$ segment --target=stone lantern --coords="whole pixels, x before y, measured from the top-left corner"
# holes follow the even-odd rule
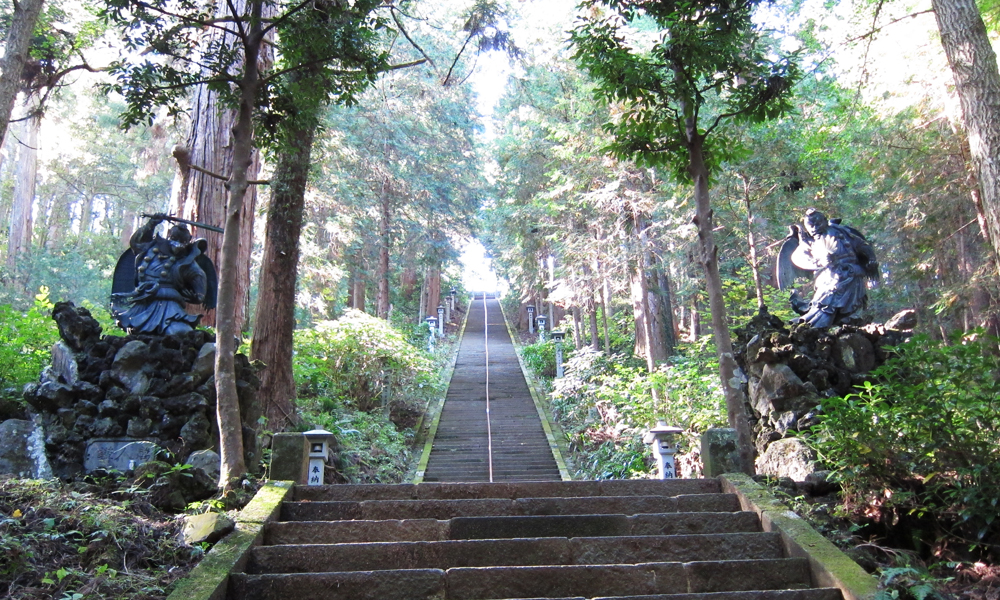
[[[428,352],[433,352],[435,336],[437,325],[437,318],[432,316],[428,316],[425,320],[428,325],[429,332],[428,347]]]
[[[528,316],[529,334],[534,334],[534,321],[535,305],[527,305],[526,308]]]
[[[683,432],[682,428],[666,425],[665,421],[659,420],[657,425],[646,433],[643,438],[644,443],[652,446],[652,451],[658,467],[658,474],[660,479],[671,479],[676,478],[675,462],[674,457],[677,451],[675,436]]]
[[[445,313],[445,309],[443,305],[439,305],[437,308],[438,320],[438,325],[439,335],[444,336]]]
[[[551,335],[556,345],[556,377],[559,378],[563,377],[564,373],[563,364],[563,343],[566,333],[563,331],[552,331]]]
[[[537,319],[539,338],[542,342],[546,339],[546,333],[547,317],[544,315],[538,315]]]
[[[308,444],[308,460],[307,485],[311,486],[324,485],[324,475],[326,462],[329,456],[329,446],[334,436],[331,432],[320,429],[315,429],[304,433]]]

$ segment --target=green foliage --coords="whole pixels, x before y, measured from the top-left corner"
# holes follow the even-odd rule
[[[294,374],[302,397],[325,397],[363,411],[371,411],[393,400],[400,399],[411,400],[426,399],[436,386],[432,363],[422,351],[408,343],[404,335],[382,320],[359,311],[349,310],[339,320],[318,322],[314,328],[295,331]]]
[[[780,116],[791,109],[790,90],[800,75],[794,57],[771,58],[778,54],[751,21],[756,0],[734,2],[685,2],[641,0],[586,0],[581,6],[589,11],[571,35],[577,61],[597,82],[596,94],[624,105],[624,114],[604,127],[614,138],[607,149],[617,157],[634,159],[642,166],[668,165],[680,181],[690,180],[691,149],[704,142],[704,160],[711,173],[727,159],[738,157],[741,146],[723,130],[709,137],[723,121],[760,122]],[[639,25],[651,21],[659,31],[641,32]]]
[[[691,452],[699,447],[699,436],[705,429],[724,425],[724,401],[718,381],[718,370],[713,348],[689,346],[651,375],[647,373],[644,361],[619,355],[608,356],[588,349],[576,352],[567,362],[564,377],[553,382],[552,405],[555,413],[578,455],[579,475],[586,478],[624,478],[649,476],[655,467],[648,460],[649,451],[640,438],[659,418],[686,430],[680,445],[682,454]],[[693,454],[682,459],[680,467],[690,476],[699,471]],[[663,400],[658,404],[654,402],[652,392],[654,386]]]
[[[399,428],[381,411],[370,413],[356,410],[330,398],[315,398],[300,402],[300,410],[313,426],[325,429],[336,434],[337,443],[335,464],[339,481],[347,483],[400,483],[403,479],[412,456],[412,445],[415,433],[413,428]]]
[[[556,343],[550,340],[548,341],[541,341],[522,347],[522,358],[529,369],[534,373],[541,376],[551,378],[555,377],[556,373]]]
[[[14,389],[14,396],[19,397],[21,388],[27,383],[37,380],[42,370],[49,360],[51,347],[59,339],[58,330],[51,316],[53,305],[49,302],[47,289],[42,288],[31,308],[24,312],[16,310],[9,305],[0,305],[0,395],[6,396],[9,389]]]
[[[873,373],[878,383],[868,383],[858,394],[824,400],[822,422],[814,428],[810,439],[823,461],[835,469],[849,506],[883,523],[910,522],[915,530],[924,532],[923,544],[963,544],[981,548],[1000,540],[997,503],[1000,496],[1000,429],[996,417],[1000,404],[1000,359],[988,350],[996,347],[995,340],[968,338],[952,340],[950,344],[917,337],[895,349],[897,354]]]
[[[386,20],[373,14],[382,3],[376,0],[316,5],[311,3],[247,1],[240,12],[232,2],[212,15],[213,5],[167,0],[108,0],[99,13],[104,23],[120,32],[125,51],[109,69],[116,82],[104,85],[104,90],[119,92],[128,104],[122,115],[125,128],[150,121],[162,106],[171,115],[181,114],[188,88],[204,83],[232,106],[239,104],[247,52],[266,43],[273,45],[277,59],[272,71],[260,73],[259,92],[251,99],[255,125],[261,138],[271,145],[281,141],[279,127],[284,120],[315,119],[315,108],[331,100],[349,105],[386,67],[386,55],[374,46]],[[239,30],[240,34],[224,39],[223,31]],[[212,30],[215,38],[206,43],[204,30]],[[272,29],[279,34],[265,41]],[[226,20],[229,26],[221,27],[218,20]]]

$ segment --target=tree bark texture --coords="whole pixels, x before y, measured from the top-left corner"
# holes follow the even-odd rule
[[[282,432],[296,421],[295,403],[296,391],[292,367],[293,349],[293,334],[295,327],[295,296],[306,188],[311,161],[311,152],[316,130],[315,124],[303,128],[288,136],[288,146],[280,153],[271,188],[272,194],[267,216],[266,233],[259,284],[259,295],[255,314],[251,357],[267,365],[260,374],[261,388],[258,395],[262,403],[262,414],[267,418],[269,430]]]
[[[978,178],[989,237],[997,264],[1000,265],[1000,73],[987,31],[975,0],[932,0],[944,50],[953,74],[967,132],[973,166]]]
[[[5,46],[6,50],[0,62],[0,139],[4,139],[17,96],[22,87],[23,73],[35,27],[44,4],[44,0],[20,0],[14,3],[12,19]]]
[[[191,164],[228,178],[233,170],[235,146],[232,132],[238,118],[238,111],[221,105],[217,94],[204,85],[198,85],[194,89],[191,100],[191,129],[186,144]],[[227,182],[191,169],[183,168],[178,170],[174,180],[169,211],[173,215],[210,225],[221,226],[226,220]],[[238,331],[246,328],[249,303],[251,253],[257,198],[257,186],[253,185],[247,191],[240,217],[240,229],[243,234],[238,244],[238,258],[236,264],[236,307],[235,320]],[[221,254],[224,234],[196,228],[191,232],[197,237],[203,237],[208,243],[207,255],[217,266],[221,264]],[[241,44],[235,36],[211,28],[205,43],[221,43],[231,46]],[[260,153],[254,148],[247,174],[247,180],[256,179],[260,168]],[[216,323],[216,311],[199,308],[205,314],[201,323],[210,326]],[[258,58],[257,70],[271,63],[270,50],[263,49]],[[236,0],[234,4],[239,14],[244,14],[248,0]],[[229,15],[225,3],[220,3],[220,16]]]
[[[36,190],[38,167],[38,148],[41,119],[37,95],[29,95],[25,103],[25,119],[20,122],[15,135],[11,136],[11,142],[16,142],[18,147],[12,207],[6,261],[6,266],[12,271],[15,267],[19,257],[29,252],[31,247],[33,224],[32,211]]]
[[[672,356],[675,351],[677,343],[677,331],[673,311],[673,296],[670,279],[666,265],[661,263],[656,267],[657,296],[663,346],[667,357]]]
[[[745,406],[746,402],[737,373],[738,368],[735,361],[725,305],[722,284],[718,266],[718,251],[714,241],[713,226],[713,212],[710,205],[708,174],[703,155],[703,138],[696,134],[689,141],[689,171],[694,182],[696,209],[695,223],[697,227],[699,246],[699,259],[703,267],[710,306],[714,337],[718,355],[721,382],[725,397],[729,425],[737,431],[737,445],[743,471],[748,474],[754,474],[754,449]]]
[[[240,330],[236,323],[238,264],[244,203],[248,187],[248,172],[253,161],[253,109],[256,103],[260,80],[258,68],[258,56],[263,43],[261,13],[263,1],[255,0],[247,33],[243,43],[245,67],[240,84],[241,93],[237,120],[233,130],[232,170],[228,182],[229,196],[220,260],[218,297],[216,323],[217,341],[215,370],[221,462],[220,487],[228,490],[232,481],[247,472],[243,451],[242,428],[236,382],[234,359]]]
[[[380,216],[379,235],[379,248],[377,274],[376,316],[382,319],[387,319],[389,315],[389,267],[391,236],[391,199],[388,189],[388,183],[383,183]],[[428,311],[434,310],[428,307]]]

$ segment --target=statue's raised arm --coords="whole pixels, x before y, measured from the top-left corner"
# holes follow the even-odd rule
[[[845,322],[867,304],[867,281],[878,282],[879,268],[873,247],[858,230],[841,224],[840,219],[828,220],[824,214],[812,208],[806,212],[802,227],[793,224],[778,253],[775,271],[775,281],[778,289],[787,289],[792,286],[796,277],[815,274],[813,299],[807,303],[794,291],[790,299],[792,306],[801,316],[793,321],[808,323],[815,327],[827,327]]]

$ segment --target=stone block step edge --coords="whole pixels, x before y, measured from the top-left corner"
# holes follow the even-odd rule
[[[743,510],[757,512],[764,532],[775,532],[780,533],[787,557],[799,557],[808,559],[813,588],[839,588],[845,600],[873,600],[878,592],[878,580],[863,569],[842,551],[818,532],[801,517],[779,501],[765,488],[743,473],[732,473],[719,476],[723,492],[736,494]]]
[[[291,481],[269,481],[257,492],[252,500],[236,516],[234,530],[215,545],[187,576],[178,581],[166,600],[226,600],[230,573],[243,571],[253,547],[261,544],[265,525],[277,519],[282,504],[294,488],[295,483]]]

